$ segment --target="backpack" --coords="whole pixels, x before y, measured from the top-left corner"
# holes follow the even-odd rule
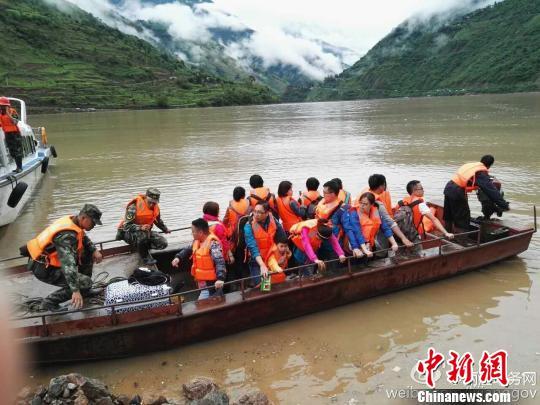
[[[315,217],[316,209],[318,204],[322,199],[324,197],[320,196],[318,198],[310,202],[306,209],[305,219],[307,220],[316,218]],[[302,201],[300,197],[299,202],[299,204],[302,204]]]
[[[394,214],[394,219],[397,224],[404,235],[411,241],[418,239],[419,235],[417,228],[414,224],[414,220],[413,207],[421,203],[421,200],[415,200],[412,204],[408,205],[403,204],[403,200],[398,202],[399,207]]]

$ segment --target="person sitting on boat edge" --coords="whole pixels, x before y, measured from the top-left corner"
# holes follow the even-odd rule
[[[269,252],[274,244],[274,239],[286,237],[285,231],[282,226],[270,213],[270,209],[268,203],[265,202],[261,203],[257,203],[249,219],[244,226],[244,235],[245,243],[249,253],[249,259],[248,264],[251,277],[251,285],[255,287],[259,285],[261,273],[266,278],[268,275],[268,268],[264,260],[268,257]]]
[[[329,221],[325,219],[313,219],[299,222],[290,228],[291,238],[294,245],[293,254],[296,262],[300,265],[315,263],[320,274],[326,270],[326,265],[324,261],[319,259],[317,255],[322,245],[323,241],[328,241],[335,254],[339,259],[341,263],[345,262],[346,258],[337,238],[333,233],[332,227],[328,225]],[[302,270],[302,275],[307,276],[312,275],[314,271],[311,266]]]
[[[351,221],[359,222],[361,227],[362,238],[368,245],[369,250],[373,252],[377,250],[386,250],[389,243],[392,252],[396,252],[399,248],[393,235],[393,229],[382,219],[380,211],[383,204],[377,202],[373,193],[366,192],[360,196],[358,205],[356,209],[352,211],[350,217]],[[382,253],[377,256],[385,257],[387,253]],[[385,238],[388,242],[382,242]],[[361,238],[357,234],[356,237]]]
[[[283,271],[288,268],[290,258],[293,255],[288,246],[288,238],[282,236],[280,237],[276,236],[275,243],[270,250],[269,255],[265,261],[271,276],[271,284],[277,284],[285,282],[287,276]]]
[[[278,192],[277,203],[278,213],[283,225],[284,230],[288,233],[291,226],[301,221],[306,216],[306,211],[304,207],[300,207],[298,202],[292,198],[293,193],[292,184],[290,181],[281,181],[278,187]]]
[[[394,218],[399,225],[402,232],[407,235],[409,239],[413,241],[416,245],[416,250],[421,250],[421,245],[416,243],[425,238],[425,234],[432,231],[435,228],[443,234],[447,239],[453,239],[454,235],[446,230],[427,204],[424,199],[424,188],[419,180],[412,180],[407,183],[406,190],[409,195],[400,200],[394,209],[395,214]],[[397,212],[404,209],[401,207],[409,207],[412,214],[412,220],[405,221],[405,213],[399,213]],[[403,229],[403,227],[409,227],[409,229]]]
[[[21,133],[17,125],[18,121],[17,119],[10,115],[11,103],[7,97],[0,97],[0,125],[5,135],[6,145],[16,164],[16,168],[15,173],[20,173],[23,169],[23,149]]]
[[[275,218],[279,220],[279,216],[277,210],[277,204],[275,195],[272,193],[268,187],[264,187],[264,182],[261,176],[257,174],[255,174],[250,177],[249,182],[251,187],[250,194],[247,199],[248,199],[252,211],[255,207],[255,205],[261,202],[267,202]]]
[[[306,214],[304,219],[311,219],[315,218],[315,213],[316,207],[322,198],[318,190],[320,183],[318,179],[314,177],[309,177],[306,181],[306,191],[302,192],[298,201],[300,205],[306,208]]]
[[[331,180],[323,184],[323,198],[317,206],[315,214],[316,219],[328,220],[333,230],[333,234],[341,241],[346,237],[350,242],[352,252],[355,257],[362,257],[363,255],[361,248],[361,244],[357,243],[357,239],[354,234],[360,232],[360,224],[353,221],[343,220],[351,206],[345,205],[338,198],[339,186],[335,181]],[[338,258],[328,240],[324,240],[318,254],[321,260],[330,260]]]
[[[165,233],[170,233],[170,231],[161,218],[159,206],[160,192],[157,188],[149,188],[144,196],[141,194],[134,198],[127,204],[125,212],[124,219],[119,223],[116,238],[118,240],[123,240],[137,250],[145,265],[154,265],[156,262],[149,252],[150,249],[164,250],[168,245],[167,239],[158,233],[151,230],[154,224]]]
[[[444,192],[444,209],[443,218],[445,222],[445,226],[448,231],[453,231],[458,230],[469,231],[471,215],[467,197],[467,193],[481,189],[488,198],[502,211],[507,211],[510,209],[509,204],[503,197],[500,192],[493,183],[489,175],[489,170],[495,160],[492,155],[484,155],[479,162],[467,163],[461,166],[453,177],[446,185]]]
[[[369,192],[373,194],[377,202],[378,211],[381,218],[392,230],[393,233],[406,247],[411,248],[414,246],[413,242],[408,239],[393,219],[393,209],[390,192],[387,189],[387,184],[386,177],[381,174],[372,174],[368,179],[368,187],[365,187],[355,200],[354,205],[358,207],[360,197],[367,192]],[[389,245],[386,238],[379,234],[379,245],[381,249],[387,249]]]
[[[343,188],[343,184],[341,179],[339,178],[335,178],[331,180],[335,182],[338,184],[339,188],[338,198],[343,204],[350,205],[352,202],[352,198],[351,193],[347,191]]]
[[[227,238],[227,232],[225,226],[219,218],[219,203],[212,201],[207,201],[203,206],[203,219],[207,221],[209,226],[210,232],[217,236],[220,241],[222,248],[224,257],[226,262],[230,263],[234,262],[234,258],[230,249],[229,241]]]
[[[225,262],[221,245],[218,237],[210,232],[208,222],[201,218],[192,221],[191,231],[194,240],[191,248],[181,249],[175,256],[171,264],[173,267],[178,268],[181,260],[187,260],[190,256],[192,261],[191,274],[194,278],[198,288],[202,290],[198,298],[199,300],[206,299],[212,296],[223,294],[223,287],[226,275],[226,271]]]
[[[71,299],[71,304],[74,309],[80,309],[83,305],[83,298],[90,292],[93,282],[91,277],[94,263],[101,263],[102,255],[87,236],[85,231],[91,231],[95,225],[102,225],[101,219],[102,213],[95,205],[85,204],[76,216],[65,216],[55,221],[36,237],[27,243],[26,248],[30,257],[28,264],[28,268],[36,278],[43,282],[60,287],[44,299],[41,305],[41,310],[56,310],[61,303]]]

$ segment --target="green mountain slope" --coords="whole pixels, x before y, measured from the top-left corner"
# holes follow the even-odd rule
[[[161,107],[174,106],[199,106],[266,103],[276,101],[269,89],[250,80],[229,81],[220,79],[204,71],[190,68],[172,56],[135,37],[126,35],[117,30],[107,26],[89,14],[68,3],[59,2],[63,11],[41,0],[0,0],[0,25],[3,35],[0,57],[0,92],[5,95],[25,98],[30,106],[55,109],[76,107],[113,108]]]
[[[441,24],[437,17],[422,23],[407,21],[382,40],[354,65],[338,76],[326,79],[324,83],[312,89],[307,96],[307,100],[328,100],[432,95],[461,94],[475,92],[500,92],[531,91],[540,90],[540,0],[506,0],[494,5]]]

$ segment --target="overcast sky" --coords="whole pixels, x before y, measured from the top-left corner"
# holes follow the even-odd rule
[[[169,34],[180,40],[190,41],[192,48],[191,55],[197,54],[199,44],[210,38],[212,29],[225,28],[240,31],[249,27],[256,32],[251,38],[226,46],[225,53],[248,67],[254,57],[261,58],[266,67],[281,63],[290,64],[297,67],[313,79],[320,80],[327,76],[341,72],[345,64],[353,64],[373,46],[399,24],[413,16],[429,16],[436,12],[442,12],[463,8],[468,10],[494,2],[495,0],[340,0],[325,1],[305,0],[220,0],[199,4],[193,9],[175,0],[124,0],[116,7],[111,0],[67,0],[129,34],[141,35],[132,28],[107,17],[109,11],[113,10],[131,20],[159,21],[167,25]],[[316,40],[322,40],[330,44],[352,50],[339,56],[330,53]],[[185,59],[186,55],[178,53],[179,58]],[[59,0],[46,0],[57,4]]]

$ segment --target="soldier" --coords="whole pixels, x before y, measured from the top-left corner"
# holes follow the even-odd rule
[[[10,100],[6,97],[0,97],[0,124],[5,134],[6,145],[7,145],[10,154],[13,158],[16,164],[16,168],[15,173],[20,173],[23,169],[23,149],[21,133],[17,125],[18,121],[17,119],[10,115],[11,108]]]
[[[30,257],[28,269],[41,281],[61,288],[44,299],[41,306],[41,310],[54,310],[59,308],[59,304],[71,299],[71,304],[74,309],[80,309],[83,305],[83,298],[89,294],[92,286],[92,276],[93,263],[101,263],[102,255],[87,236],[85,232],[93,229],[96,224],[102,225],[101,218],[102,213],[95,205],[85,204],[77,216],[65,216],[57,220],[50,225],[35,238],[29,241],[26,246]]]
[[[157,188],[149,188],[145,195],[140,195],[136,197],[127,204],[124,221],[123,219],[118,227],[117,239],[122,240],[137,249],[145,265],[154,265],[157,261],[150,255],[149,248],[160,250],[164,249],[168,246],[168,242],[163,236],[152,230],[154,224],[165,233],[170,233],[169,228],[165,225],[160,216],[159,202],[160,192]]]

